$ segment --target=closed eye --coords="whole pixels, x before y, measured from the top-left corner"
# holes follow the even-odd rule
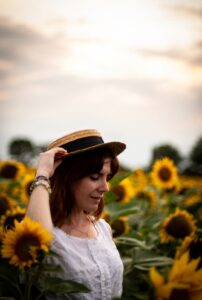
[[[90,179],[94,180],[98,180],[99,179],[99,175],[98,174],[94,174],[90,176]]]
[[[90,179],[95,181],[99,179],[101,175],[102,176],[105,176],[102,174],[92,174],[91,176],[90,174]],[[112,176],[112,174],[111,174],[107,175],[107,176],[106,180],[109,181],[111,180]]]

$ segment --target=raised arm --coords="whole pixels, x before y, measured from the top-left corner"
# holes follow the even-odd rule
[[[47,229],[51,232],[53,225],[50,211],[49,198],[49,193],[47,189],[42,185],[37,185],[33,190],[31,194],[29,203],[27,208],[26,215],[30,217],[31,219],[39,222]],[[56,147],[40,154],[37,165],[36,172],[36,177],[41,176],[45,176],[48,180],[54,173],[55,169],[59,166],[62,161],[59,157],[61,157],[68,152],[61,147]]]

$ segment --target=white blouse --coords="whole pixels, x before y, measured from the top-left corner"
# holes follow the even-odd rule
[[[54,240],[51,248],[62,257],[51,257],[48,262],[61,265],[65,272],[62,278],[82,283],[91,290],[89,293],[76,293],[45,297],[49,300],[64,300],[68,299],[87,300],[110,300],[121,297],[122,291],[123,268],[123,264],[110,232],[108,223],[104,219],[100,219],[94,223],[98,233],[96,238],[89,239],[85,239],[66,234],[64,231],[57,227],[54,227]]]

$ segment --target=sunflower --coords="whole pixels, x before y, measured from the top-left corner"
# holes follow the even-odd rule
[[[118,184],[119,185],[114,186],[110,186],[110,191],[111,191],[115,194],[117,202],[126,203],[130,202],[131,199],[134,195],[134,188],[131,181],[131,178],[127,177]]]
[[[126,217],[120,217],[116,219],[111,222],[111,226],[113,235],[113,237],[117,237],[123,234],[125,234],[129,231],[128,218]]]
[[[192,215],[186,211],[185,210],[181,210],[178,208],[176,208],[176,211],[165,219],[161,225],[161,230],[160,234],[162,243],[166,243],[170,241],[172,241],[176,239],[183,239],[187,236],[191,236],[195,234],[196,229],[195,222]]]
[[[1,226],[0,229],[0,248],[2,244],[2,240],[3,240],[5,236],[5,232],[3,228]],[[0,260],[1,258],[1,251],[0,253]]]
[[[187,206],[189,206],[193,205],[197,203],[201,200],[200,197],[200,195],[199,194],[196,194],[192,195],[185,197],[184,201],[183,199],[183,204]]]
[[[150,173],[151,177],[152,183],[157,187],[164,189],[171,189],[176,186],[176,184],[178,180],[177,168],[175,166],[172,160],[166,157],[165,158],[158,160],[155,162],[152,168],[151,175]]]
[[[186,251],[189,251],[190,255],[190,258],[195,259],[199,257],[201,258],[200,265],[202,268],[202,238],[192,236],[188,236],[183,240],[181,245],[177,248],[176,254],[176,258],[180,258]]]
[[[185,179],[184,177],[180,177],[180,180],[179,189],[178,193],[183,196],[184,195],[191,189],[195,187],[196,185],[196,183],[191,180]]]
[[[138,169],[134,169],[131,176],[132,178],[133,183],[134,187],[138,188],[142,188],[146,187],[149,183],[148,177],[146,173],[145,173],[143,169],[139,168]]]
[[[0,180],[0,189],[1,193],[8,193],[9,191],[9,182],[6,180]]]
[[[6,235],[2,243],[2,257],[9,259],[10,264],[13,264],[17,266],[21,269],[23,269],[26,267],[30,267],[38,261],[37,254],[39,250],[44,250],[42,251],[48,252],[48,245],[52,238],[50,233],[40,225],[40,223],[30,220],[27,216],[21,223],[15,220],[15,226],[13,230],[8,230]]]
[[[201,199],[201,187],[199,183],[193,179],[181,176],[179,185],[178,194],[181,196],[183,196],[183,204],[187,205],[188,206],[192,205],[200,201]]]
[[[189,253],[185,252],[179,259],[174,260],[173,264],[169,273],[166,281],[163,276],[153,267],[150,270],[150,277],[151,281],[154,286],[156,294],[156,300],[177,300],[179,299],[198,300],[202,299],[202,269],[197,269],[200,259],[196,259],[190,260],[189,257]]]
[[[5,161],[1,162],[0,169],[0,177],[2,177],[8,179],[18,179],[24,175],[26,170],[26,166],[23,163],[12,160],[7,160],[9,161]]]
[[[151,190],[144,190],[138,189],[140,190],[136,190],[135,194],[135,198],[143,200],[146,200],[149,204],[151,208],[155,208],[157,205],[157,196],[155,192]]]
[[[2,228],[10,229],[14,227],[14,221],[16,220],[20,222],[24,218],[26,210],[25,208],[16,207],[11,210],[7,210],[5,214],[0,218],[0,226],[4,227]]]
[[[105,220],[106,222],[110,223],[111,217],[109,211],[105,209],[102,213],[101,216],[101,218]]]
[[[34,179],[35,175],[32,173],[33,174],[28,174],[23,177],[21,183],[21,195],[20,197],[22,201],[26,204],[28,204],[29,199],[30,195],[30,187]]]
[[[6,212],[7,211],[13,208],[17,205],[15,201],[12,198],[8,197],[5,193],[1,193],[0,191],[0,219],[2,215],[3,216]]]
[[[5,232],[3,228],[1,226],[0,228],[0,244],[1,244],[3,239],[5,235]]]
[[[36,172],[36,168],[32,166],[27,166],[26,170],[26,174],[28,174],[34,177],[35,177]]]

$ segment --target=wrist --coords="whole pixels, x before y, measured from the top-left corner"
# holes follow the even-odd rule
[[[35,177],[36,178],[42,176],[40,177],[44,177],[48,179],[50,178],[48,177],[50,177],[48,173],[44,171],[37,171]]]
[[[49,179],[45,176],[43,175],[40,175],[36,176],[30,187],[30,193],[32,193],[32,192],[36,187],[40,186],[40,185],[45,187],[45,189],[49,192],[47,193],[51,194],[51,188]]]
[[[36,181],[37,180],[44,180],[50,182],[50,181],[48,177],[43,175],[36,175],[34,180]]]

